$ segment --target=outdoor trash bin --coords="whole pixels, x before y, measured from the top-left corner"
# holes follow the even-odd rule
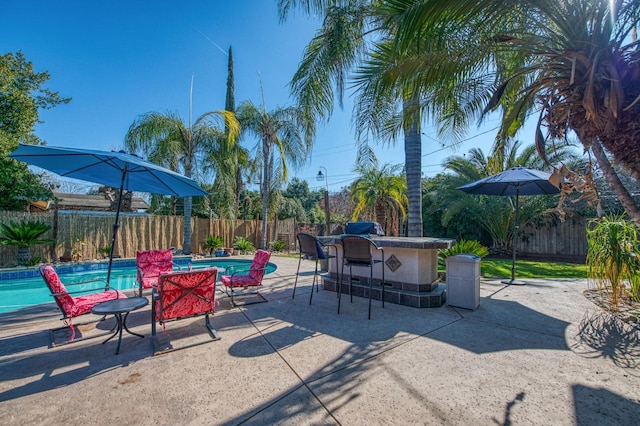
[[[468,309],[474,310],[479,306],[480,294],[480,257],[469,254],[461,254],[452,256],[446,258],[446,279],[447,289],[446,297],[448,305]]]

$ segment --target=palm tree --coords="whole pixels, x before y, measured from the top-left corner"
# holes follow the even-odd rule
[[[262,229],[260,247],[267,248],[267,222],[269,218],[269,201],[275,196],[276,192],[287,179],[288,169],[288,163],[295,167],[299,167],[305,163],[312,146],[313,136],[315,131],[314,122],[309,120],[300,107],[291,107],[277,108],[269,112],[256,106],[251,101],[245,101],[238,107],[237,118],[242,128],[242,132],[250,132],[260,139],[256,149],[256,160],[262,167],[261,179],[262,213]]]
[[[612,166],[607,153],[636,179],[640,179],[640,151],[639,134],[640,95],[637,82],[640,78],[640,54],[636,33],[640,11],[640,0],[568,0],[560,2],[544,2],[533,0],[505,0],[482,2],[471,0],[444,2],[436,0],[393,0],[395,9],[397,29],[393,40],[401,49],[410,47],[430,28],[444,28],[453,22],[464,30],[443,35],[451,47],[461,34],[467,35],[467,48],[452,50],[436,66],[429,54],[422,59],[422,72],[418,65],[399,73],[400,78],[420,78],[437,88],[439,79],[450,82],[453,75],[468,88],[464,114],[469,117],[480,117],[497,110],[502,111],[502,137],[512,137],[533,111],[538,113],[538,128],[535,139],[542,157],[544,144],[561,142],[574,133],[586,150],[593,154],[602,173],[631,218],[640,225],[640,208],[627,191]],[[581,178],[570,172],[567,177],[575,179]]]
[[[394,26],[380,14],[380,3],[367,0],[338,1],[290,0],[281,0],[279,4],[281,18],[285,18],[290,11],[296,7],[309,14],[324,14],[322,27],[306,48],[303,59],[291,82],[292,91],[299,103],[309,115],[323,119],[328,118],[332,113],[334,102],[334,91],[341,106],[349,72],[365,61],[377,44],[372,39],[385,40],[394,30]],[[382,134],[374,129],[384,127],[377,116],[373,123],[369,121],[371,111],[382,111],[379,105],[400,101],[402,105],[402,128],[404,136],[405,166],[408,191],[408,236],[422,236],[421,170],[422,158],[421,133],[421,110],[417,107],[420,103],[417,92],[399,81],[395,90],[387,91],[383,100],[381,92],[375,99],[381,103],[370,105],[372,109],[359,108],[364,115],[356,113],[359,144],[363,146],[368,145],[367,130],[372,130],[371,136],[378,137]],[[394,133],[391,140],[396,142],[398,134]],[[385,138],[378,138],[383,141],[390,141]]]
[[[388,235],[397,236],[400,219],[404,220],[406,213],[405,207],[408,203],[406,181],[399,173],[402,165],[395,165],[387,164],[380,166],[374,156],[364,161],[360,158],[353,170],[360,175],[351,185],[351,201],[357,202],[351,219],[356,221],[361,214],[372,214],[376,222],[380,223]]]
[[[186,125],[177,114],[170,112],[163,113],[155,112],[150,112],[137,117],[130,127],[125,137],[124,143],[127,149],[147,156],[149,161],[165,166],[190,178],[199,170],[198,165],[199,160],[206,152],[214,149],[225,134],[224,129],[229,129],[227,139],[230,144],[235,142],[239,132],[239,127],[234,115],[226,111],[211,111],[200,116],[192,123]],[[184,234],[183,251],[186,255],[191,253],[191,222],[192,202],[191,197],[185,197],[184,206]]]

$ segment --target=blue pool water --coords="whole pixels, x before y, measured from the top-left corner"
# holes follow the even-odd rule
[[[39,272],[31,270],[17,273],[2,273],[0,281],[0,313],[7,312],[31,306],[52,302],[53,300],[48,289]],[[106,280],[106,265],[100,265],[55,267],[64,285],[82,281],[99,280]],[[130,291],[135,288],[136,270],[135,261],[124,263],[120,266],[116,264],[112,270],[110,282],[111,288],[126,291]],[[220,260],[193,261],[192,265],[193,269],[213,266],[224,269],[234,266],[247,266],[251,264],[251,259],[226,259]],[[277,266],[269,261],[266,273],[274,272]],[[87,284],[91,288],[96,288],[100,283]],[[187,263],[182,266],[182,270],[187,270]]]

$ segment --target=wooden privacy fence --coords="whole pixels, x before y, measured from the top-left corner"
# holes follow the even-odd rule
[[[110,246],[115,213],[92,212],[34,213],[0,211],[0,221],[4,223],[30,219],[43,221],[53,227],[42,238],[56,238],[57,244],[40,244],[32,247],[32,255],[46,262],[57,261],[61,256],[79,259],[95,259],[103,257],[99,250]],[[121,257],[135,257],[135,250],[153,249],[174,247],[180,249],[183,245],[183,217],[130,214],[121,214],[120,227],[116,241],[115,254]],[[564,222],[547,222],[522,226],[517,241],[517,253],[547,256],[585,257],[587,250],[585,226],[586,220],[580,217],[573,217]],[[245,237],[259,248],[262,225],[260,220],[223,220],[197,218],[193,217],[192,222],[191,252],[196,254],[203,252],[200,245],[208,235],[222,236],[225,247],[232,247],[236,236]],[[296,251],[296,232],[303,231],[322,236],[324,226],[297,223],[294,219],[269,222],[267,228],[267,242],[278,240],[285,241],[287,251]],[[0,267],[15,265],[17,249],[11,246],[0,246]]]
[[[548,217],[539,223],[529,223],[520,227],[516,244],[517,252],[523,254],[545,256],[553,256],[573,258],[584,258],[587,253],[587,245],[586,226],[588,219],[580,216],[568,216],[565,222],[561,222],[553,217]]]
[[[0,221],[5,224],[10,221],[35,220],[45,222],[53,228],[41,238],[56,238],[57,244],[42,244],[31,247],[32,255],[46,262],[56,261],[62,257],[68,257],[74,259],[96,259],[104,257],[100,250],[111,244],[115,213],[92,212],[34,213],[0,211]],[[130,214],[121,214],[119,230],[114,253],[121,257],[135,257],[135,250],[166,248],[172,247],[182,249],[184,218],[180,216],[165,216]],[[260,220],[225,220],[194,218],[192,223],[191,252],[197,254],[203,252],[200,245],[208,235],[222,236],[225,247],[233,247],[234,238],[238,236],[244,237],[259,247],[262,224]],[[286,250],[295,250],[295,237],[297,225],[294,219],[268,223],[268,242],[280,239],[289,243]],[[0,246],[0,267],[15,265],[17,248],[10,246]]]

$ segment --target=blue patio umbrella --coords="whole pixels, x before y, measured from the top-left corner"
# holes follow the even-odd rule
[[[516,235],[518,227],[518,214],[519,206],[518,199],[520,195],[535,195],[554,194],[560,192],[559,188],[550,183],[549,179],[551,175],[550,173],[518,166],[499,173],[456,188],[470,194],[476,194],[506,196],[515,196],[515,204],[512,247],[513,252],[512,257],[511,280],[503,282],[510,284],[524,284],[515,280],[516,244]]]
[[[53,172],[61,176],[94,182],[119,189],[115,222],[113,226],[112,242],[107,275],[107,285],[110,280],[116,236],[119,225],[119,218],[124,191],[147,192],[178,197],[197,196],[203,196],[208,194],[195,181],[172,171],[144,160],[137,156],[121,151],[117,152],[63,147],[43,146],[20,144],[17,150],[11,153],[9,157]]]

